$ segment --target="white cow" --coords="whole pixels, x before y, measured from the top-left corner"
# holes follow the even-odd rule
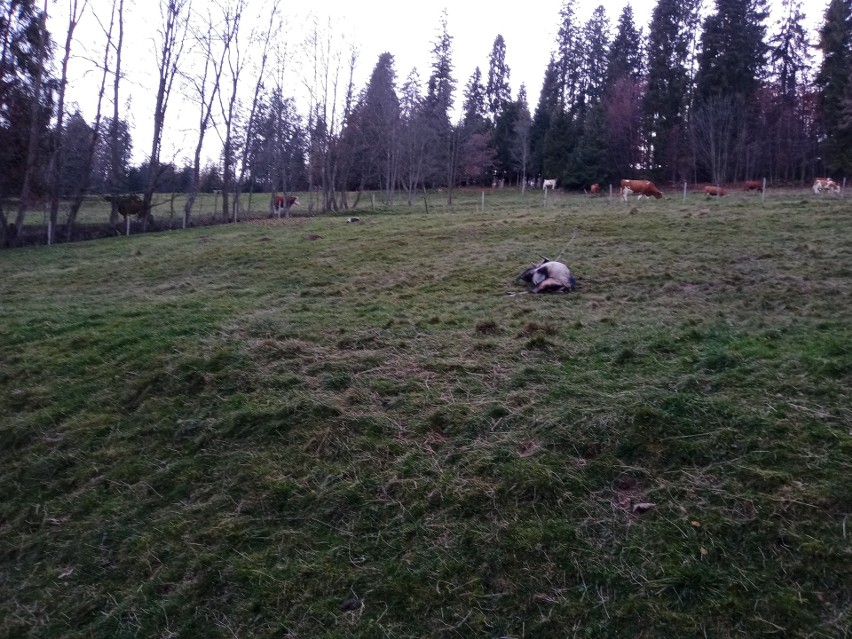
[[[545,190],[549,187],[554,189],[556,188],[557,180],[555,179],[547,179],[543,180],[543,189],[546,189]]]
[[[839,193],[840,187],[830,178],[816,178],[813,186],[813,190],[816,195],[823,191],[827,191],[835,193]]]

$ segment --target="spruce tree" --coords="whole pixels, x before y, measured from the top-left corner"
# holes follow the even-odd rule
[[[631,178],[635,166],[641,165],[641,99],[644,93],[643,74],[643,34],[635,26],[632,7],[628,4],[623,9],[619,17],[616,33],[610,46],[607,62],[606,81],[603,98],[601,119],[606,133],[602,136],[606,149],[605,169],[595,180],[610,180],[616,182],[621,178]]]
[[[452,107],[456,81],[453,76],[452,55],[452,37],[447,30],[447,14],[445,9],[441,17],[439,32],[433,44],[432,55],[432,71],[428,80],[424,108],[425,126],[428,137],[425,175],[433,181],[451,187],[455,176],[456,148],[455,133],[450,121],[450,111]]]
[[[382,189],[389,197],[395,181],[397,144],[397,136],[399,132],[400,105],[396,90],[396,75],[393,56],[386,52],[381,54],[356,107],[353,119],[358,123],[361,143],[357,149],[361,151],[360,164],[368,187]]]
[[[545,140],[554,115],[562,110],[559,73],[559,66],[552,56],[545,72],[542,87],[530,130],[531,161],[529,172],[539,178],[543,175],[543,160],[545,153]]]
[[[572,112],[576,110],[581,88],[580,82],[583,63],[582,36],[576,14],[576,0],[565,0],[560,11],[560,24],[557,35],[556,52],[553,60],[558,75],[559,97],[561,107]]]
[[[606,77],[610,40],[609,36],[610,24],[603,6],[599,5],[593,12],[583,29],[582,36],[583,63],[581,80],[582,90],[582,102],[585,108],[599,103],[604,90]]]
[[[765,8],[765,0],[715,0],[716,11],[704,20],[696,79],[695,102],[690,130],[692,134],[693,150],[705,172],[698,177],[718,182],[744,178],[750,172],[763,139],[757,135],[759,112],[756,97],[764,76],[768,47],[765,42],[766,28],[764,22],[768,14]]]
[[[425,106],[426,126],[430,137],[427,147],[428,168],[427,173],[435,184],[444,184],[447,188],[447,204],[451,205],[453,201],[453,191],[457,178],[462,147],[462,126],[454,126],[450,121],[450,112],[453,106],[456,81],[453,76],[452,53],[452,39],[447,28],[447,12],[444,8],[441,18],[441,28],[433,46],[432,74],[429,79]]]
[[[765,42],[766,30],[764,22],[768,14],[763,0],[716,0],[716,11],[704,20],[696,81],[696,97],[699,102],[714,96],[736,97],[745,102],[752,101],[759,87],[761,79],[764,74],[768,48]]]
[[[682,162],[685,149],[684,121],[691,91],[689,62],[700,0],[659,0],[653,12],[649,33],[647,87],[644,105],[644,136],[646,141],[648,169],[653,177],[677,180],[685,169]]]
[[[468,184],[481,184],[490,180],[494,162],[494,152],[492,138],[492,126],[487,117],[486,90],[482,83],[482,74],[480,68],[476,67],[464,90],[463,98],[462,123],[460,128],[461,162],[461,178]]]
[[[489,66],[486,93],[487,107],[493,122],[495,123],[502,110],[511,102],[511,92],[509,83],[510,75],[510,69],[505,60],[506,54],[506,46],[502,35],[498,35],[495,39],[489,59]]]
[[[511,149],[512,165],[517,172],[522,182],[522,192],[526,187],[526,182],[531,160],[531,133],[532,119],[529,109],[525,84],[521,84],[515,106],[516,115]]]
[[[473,126],[478,128],[482,126],[486,115],[486,105],[485,88],[482,82],[482,74],[478,65],[465,87],[463,95],[463,99],[462,120],[465,126]]]
[[[819,47],[822,51],[823,61],[816,78],[816,83],[820,91],[819,102],[821,122],[825,138],[824,151],[826,169],[831,172],[852,172],[852,118],[847,117],[852,113],[852,51],[852,0],[831,0],[825,15],[825,19],[820,31]]]
[[[765,166],[767,177],[788,181],[797,180],[802,181],[811,176],[805,174],[805,168],[809,164],[807,156],[812,146],[808,141],[814,137],[812,100],[807,99],[810,90],[808,80],[813,63],[801,0],[783,0],[781,15],[769,40],[770,80],[769,86],[771,99],[765,115],[766,127],[763,137],[767,142],[768,157]],[[744,176],[751,179],[756,176]]]
[[[643,67],[642,46],[643,37],[641,30],[636,29],[632,7],[628,4],[623,9],[619,17],[616,34],[610,45],[607,61],[606,84],[609,88],[624,76],[638,80],[641,76]]]
[[[781,17],[777,23],[777,32],[769,39],[769,49],[770,67],[773,81],[780,96],[791,103],[795,100],[798,91],[804,82],[804,77],[812,65],[812,58],[801,0],[783,0]]]

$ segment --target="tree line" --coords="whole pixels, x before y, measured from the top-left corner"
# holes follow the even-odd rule
[[[628,3],[613,26],[603,4],[581,21],[575,0],[564,0],[558,13],[558,30],[535,108],[531,111],[525,85],[513,95],[506,40],[498,33],[483,68],[477,67],[461,89],[460,109],[455,108],[458,89],[446,11],[442,14],[425,78],[415,68],[400,81],[391,52],[381,54],[364,88],[355,88],[356,49],[341,40],[335,23],[314,18],[297,47],[306,99],[298,101],[284,74],[295,54],[280,37],[287,21],[278,0],[256,9],[250,0],[193,4],[188,0],[157,0],[156,57],[148,62],[156,77],[150,146],[144,164],[132,166],[126,87],[125,0],[69,0],[64,33],[51,34],[47,27],[48,0],[0,0],[0,229],[7,236],[25,223],[27,212],[39,206],[48,211],[53,230],[62,227],[70,240],[80,206],[88,193],[112,196],[111,225],[119,223],[117,200],[122,194],[139,193],[142,223],[150,218],[156,192],[186,193],[182,224],[190,225],[198,192],[221,191],[221,221],[237,220],[245,192],[307,191],[310,210],[335,211],[351,208],[364,191],[378,192],[385,201],[412,200],[424,189],[443,187],[450,202],[457,186],[527,186],[542,178],[555,178],[568,189],[644,176],[665,184],[684,180],[723,183],[764,177],[775,183],[806,183],[816,175],[846,176],[852,167],[852,0],[830,0],[816,35],[809,34],[801,0],[782,0],[771,15],[766,0],[716,0],[705,7],[701,0],[658,0],[649,21],[639,25]],[[66,106],[68,79],[81,20],[94,18],[103,35],[101,53],[94,55],[99,80],[95,116],[91,121]],[[175,134],[170,106],[177,90],[192,108],[195,129],[188,158],[181,164],[163,157],[164,140]],[[203,159],[211,144],[219,149],[216,163]]]

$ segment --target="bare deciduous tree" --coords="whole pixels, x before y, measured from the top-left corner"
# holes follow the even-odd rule
[[[160,156],[164,131],[166,113],[174,81],[177,75],[187,37],[190,0],[161,0],[160,7],[162,21],[157,63],[158,71],[158,81],[153,123],[154,129],[150,156],[148,162],[148,174],[143,199],[143,230],[147,229],[147,225],[150,218],[153,195],[161,176]]]
[[[304,49],[309,57],[306,63],[311,75],[303,78],[309,101],[308,132],[310,137],[309,158],[309,188],[312,194],[309,204],[309,210],[314,206],[313,192],[316,185],[319,189],[321,211],[326,212],[338,209],[337,189],[339,151],[338,144],[342,124],[347,120],[352,107],[354,70],[357,62],[357,52],[349,46],[348,59],[349,78],[345,88],[340,87],[345,43],[339,36],[339,32],[329,20],[323,32],[315,19],[313,26],[307,37]]]
[[[224,33],[217,33],[212,14],[208,11],[203,31],[199,29],[195,34],[194,38],[196,45],[195,53],[201,58],[195,68],[201,71],[186,76],[194,92],[192,99],[197,101],[199,105],[198,135],[192,163],[192,172],[189,189],[184,207],[183,228],[190,226],[192,210],[200,187],[201,175],[201,156],[206,134],[211,124],[213,105],[219,94],[221,75],[233,34],[232,30],[226,29]]]
[[[102,76],[98,94],[95,119],[89,138],[83,151],[85,155],[83,162],[83,179],[76,184],[74,195],[71,202],[66,223],[66,242],[71,240],[77,216],[89,187],[92,173],[92,167],[97,145],[98,138],[100,134],[102,114],[102,105],[109,72],[109,64],[110,50],[112,46],[112,37],[115,26],[116,12],[116,5],[114,0],[109,25],[105,35],[106,42],[104,49],[104,57],[102,67]]]
[[[420,91],[420,80],[417,72],[414,68],[409,74],[402,88],[402,94],[400,103],[401,133],[399,140],[400,146],[400,185],[406,192],[408,205],[412,206],[415,194],[419,186],[423,183],[425,167],[427,141],[428,137],[425,128],[425,120],[422,114],[423,102],[423,97]]]
[[[269,50],[273,40],[273,35],[281,30],[281,26],[279,22],[279,1],[274,0],[269,19],[266,23],[266,30],[261,39],[261,60],[258,68],[255,86],[250,107],[248,119],[245,126],[244,140],[240,162],[240,169],[236,181],[234,208],[234,221],[236,221],[240,208],[240,195],[242,191],[252,145],[250,144],[255,129],[258,111],[258,104],[264,82],[269,54]],[[250,38],[252,49],[256,40],[254,36]]]
[[[240,27],[246,6],[246,0],[237,0],[234,6],[228,5],[223,9],[224,26],[225,32],[229,34],[229,45],[225,50],[224,63],[219,72],[224,74],[227,66],[227,77],[230,82],[229,92],[225,94],[221,85],[218,94],[219,113],[222,121],[215,126],[222,144],[222,218],[226,223],[230,217],[230,193],[234,187],[235,139],[237,118],[238,92],[240,78],[246,63],[239,41]]]
[[[113,116],[110,123],[109,140],[111,162],[110,173],[110,189],[112,197],[110,217],[110,225],[114,228],[118,221],[118,196],[121,190],[122,182],[121,160],[122,152],[119,130],[120,125],[119,112],[119,93],[121,77],[121,69],[124,34],[124,0],[118,0],[117,13],[116,17],[117,21],[118,37],[115,47],[115,66],[113,78]],[[116,7],[113,1],[114,13]]]
[[[50,196],[48,238],[48,244],[52,243],[57,223],[60,198],[60,177],[63,159],[63,151],[65,95],[67,87],[68,67],[71,56],[72,44],[74,40],[74,32],[88,5],[88,0],[82,0],[82,4],[77,0],[69,0],[68,15],[68,23],[61,67],[61,75],[58,90],[56,120],[54,131],[54,146],[50,164],[49,177]]]
[[[744,120],[741,105],[733,98],[726,96],[714,96],[703,101],[692,113],[690,129],[695,157],[706,166],[714,183],[721,184],[732,179],[738,143],[743,137],[739,126]]]

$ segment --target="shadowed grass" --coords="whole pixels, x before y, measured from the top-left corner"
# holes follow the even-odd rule
[[[0,253],[0,488],[1,636],[406,637],[671,637],[732,636],[843,637],[850,624],[850,387],[850,245],[843,200],[731,199],[708,203],[669,199],[642,203],[638,216],[605,199],[527,196],[489,194],[484,212],[470,193],[453,207],[388,208],[348,225],[342,217],[282,220]],[[541,255],[565,259],[580,282],[578,293],[549,296],[525,295],[512,278]]]

